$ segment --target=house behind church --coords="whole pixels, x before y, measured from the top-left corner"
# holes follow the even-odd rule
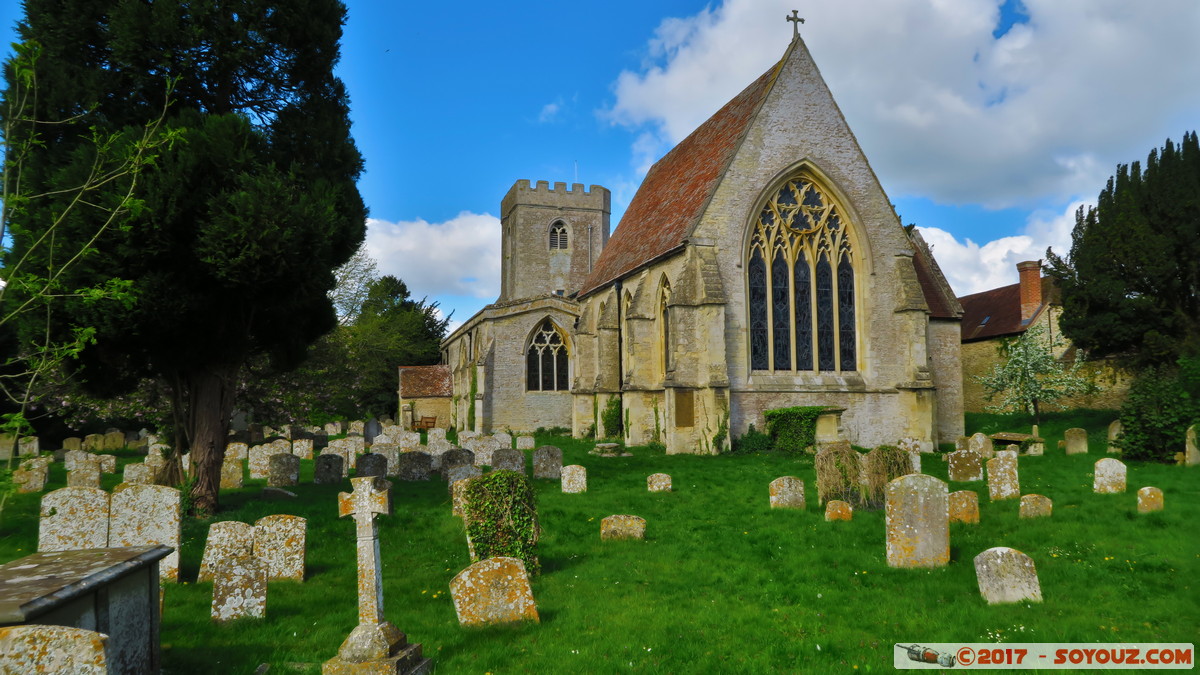
[[[575,436],[607,436],[605,409],[618,408],[626,443],[662,442],[670,453],[717,453],[752,424],[762,428],[765,409],[815,405],[842,408],[842,435],[858,445],[873,446],[914,437],[928,449],[963,433],[960,306],[919,234],[903,228],[800,37],[795,37],[781,60],[711,117],[652,167],[609,241],[610,194],[603,187],[518,181],[502,200],[502,280],[500,297],[454,331],[443,343],[443,361],[452,371],[452,425],[484,431],[568,427]]]

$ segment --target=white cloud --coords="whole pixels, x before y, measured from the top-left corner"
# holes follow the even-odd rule
[[[935,227],[919,227],[920,234],[932,248],[936,259],[956,295],[963,296],[1015,283],[1019,280],[1015,264],[1027,260],[1045,260],[1046,249],[1051,247],[1056,255],[1064,256],[1069,252],[1071,231],[1075,223],[1075,212],[1083,202],[1077,201],[1061,212],[1035,211],[1028,218],[1022,234],[1000,238],[981,245],[969,239],[961,242],[951,233]]]
[[[995,39],[1001,0],[844,0],[808,6],[801,31],[838,103],[886,188],[896,195],[922,195],[941,203],[977,203],[995,207],[1065,201],[1075,194],[1097,194],[1117,164],[1140,159],[1168,137],[1178,138],[1200,115],[1200,42],[1192,34],[1200,23],[1200,3],[1188,0],[1136,3],[1125,0],[1023,0],[1028,20]],[[779,58],[792,31],[783,20],[794,4],[791,0],[730,0],[692,16],[664,20],[646,46],[646,60],[637,72],[623,71],[613,84],[615,103],[603,113],[611,122],[653,134],[666,148],[676,143]],[[639,135],[632,161],[640,169],[650,143]]]
[[[562,102],[561,98],[553,102],[547,104],[542,107],[537,120],[540,123],[548,123],[555,120],[562,106]]]
[[[493,300],[499,295],[501,254],[500,220],[492,215],[463,212],[454,218],[442,223],[430,223],[424,220],[392,222],[368,218],[367,250],[376,261],[380,275],[393,275],[403,280],[415,298],[457,295]]]

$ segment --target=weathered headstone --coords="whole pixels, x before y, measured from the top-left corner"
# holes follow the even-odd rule
[[[314,445],[311,437],[292,440],[292,453],[300,459],[311,460],[313,456]]]
[[[401,454],[399,448],[393,444],[387,443],[380,443],[372,446],[370,453],[382,457],[386,463],[386,476],[391,477],[397,477],[399,474],[399,463]],[[361,475],[361,466],[359,475]]]
[[[78,437],[68,437],[63,439],[62,444],[62,448],[67,451],[76,450],[82,450],[82,439]]]
[[[148,482],[152,484],[158,481],[160,475],[167,463],[164,457],[156,452],[150,452],[147,456],[143,463],[148,468]]]
[[[1027,494],[1020,497],[1019,514],[1019,518],[1027,519],[1032,518],[1049,517],[1052,515],[1053,505],[1052,500],[1048,497],[1036,494]]]
[[[268,487],[284,487],[297,485],[299,480],[300,458],[290,453],[276,453],[269,458]]]
[[[960,490],[949,494],[948,498],[949,518],[950,522],[973,524],[979,523],[978,494],[972,490]]]
[[[913,474],[894,479],[886,487],[886,540],[887,562],[890,567],[906,568],[913,567],[939,567],[949,563],[949,510],[947,485],[942,481],[929,475]]]
[[[446,429],[444,428],[437,427],[427,430],[427,442],[432,442],[436,440],[446,440]]]
[[[266,573],[269,580],[291,580],[304,582],[306,551],[306,519],[299,516],[280,514],[263,517],[256,521],[254,528],[254,555],[264,561],[266,568]]]
[[[602,519],[601,524],[601,540],[644,539],[646,524],[645,518],[632,515],[611,515]]]
[[[919,454],[923,452],[933,452],[932,443],[924,443],[919,439],[910,436],[901,438],[896,444],[896,446],[907,453],[914,454]]]
[[[213,574],[213,592],[210,613],[213,621],[222,622],[243,618],[264,618],[266,611],[268,586],[263,561],[250,555],[223,558],[215,566]]]
[[[391,436],[398,447],[410,449],[420,447],[420,433],[412,431],[404,431]]]
[[[363,435],[365,431],[365,420],[354,420],[349,423],[348,433],[353,434]]]
[[[1096,462],[1094,469],[1094,493],[1103,494],[1124,493],[1126,489],[1126,478],[1127,472],[1126,465],[1119,460],[1106,457]]]
[[[540,446],[533,452],[533,478],[538,479],[561,479],[562,465],[562,450],[553,446]]]
[[[827,522],[836,521],[850,521],[853,517],[853,506],[848,502],[841,500],[829,500],[826,504],[825,519]]]
[[[1191,425],[1186,432],[1184,457],[1183,461],[1184,465],[1189,466],[1200,465],[1200,450],[1197,443],[1197,425]]]
[[[244,473],[243,460],[235,459],[231,459],[227,457],[222,464],[220,482],[220,489],[238,489],[244,487]]]
[[[452,487],[456,482],[481,476],[483,472],[481,468],[472,464],[459,464],[451,467],[447,470],[443,470],[443,474],[447,481],[448,485]]]
[[[104,449],[104,434],[88,434],[83,438],[82,450],[91,452]]]
[[[474,462],[477,466],[488,466],[492,465],[494,452],[502,448],[500,442],[493,436],[476,438],[473,444]]]
[[[358,458],[356,472],[356,476],[363,477],[370,476],[387,477],[388,471],[387,458],[382,455],[374,453],[365,454]]]
[[[1087,430],[1080,428],[1071,428],[1064,432],[1066,446],[1065,450],[1065,454],[1069,455],[1078,454],[1086,454],[1088,450]]]
[[[103,450],[118,450],[126,447],[126,442],[125,433],[122,431],[117,431],[110,431],[104,435],[104,441]]]
[[[476,465],[474,453],[470,450],[459,448],[447,451],[441,455],[441,461],[442,473],[444,477],[448,477],[451,469],[462,466],[469,465]]]
[[[111,499],[109,534],[109,547],[141,546],[161,544],[173,547],[174,551],[161,560],[159,566],[161,581],[177,582],[181,533],[180,494],[177,488],[153,485],[119,484],[113,491]]]
[[[39,455],[40,450],[40,442],[39,437],[34,436],[20,438],[18,444],[18,455],[31,457]]]
[[[78,450],[72,450],[64,454],[63,461],[65,470],[69,472],[74,470],[82,464],[97,462],[96,456],[89,452]]]
[[[970,442],[970,438],[966,436],[960,436],[955,439],[955,450],[958,451],[970,449],[969,446]]]
[[[42,497],[39,522],[38,552],[47,552],[105,548],[108,546],[108,530],[110,499],[109,494],[99,488],[81,487],[66,487],[48,493]]]
[[[16,625],[0,628],[0,671],[8,675],[59,674],[84,675],[106,675],[110,672],[106,655],[106,645],[108,637],[100,633],[84,629],[57,625]]]
[[[217,563],[227,559],[244,556],[252,556],[254,552],[255,530],[253,526],[239,521],[219,521],[211,524],[209,530],[196,582],[212,581]]]
[[[537,622],[539,618],[524,564],[519,558],[497,557],[477,562],[460,572],[449,584],[459,623],[464,626],[505,624],[530,620]]]
[[[432,457],[427,453],[418,451],[399,453],[397,468],[397,476],[404,481],[424,481],[429,480],[432,469]]]
[[[231,442],[227,444],[224,457],[226,460],[233,459],[245,460],[248,459],[248,445],[243,442]]]
[[[469,482],[478,476],[471,476],[469,477],[460,479],[450,483],[450,490],[453,515],[457,517],[463,517],[465,512],[466,488]],[[471,551],[472,559],[474,556],[474,550]]]
[[[98,464],[100,472],[106,474],[116,473],[117,459],[115,455],[97,455]]]
[[[73,471],[67,471],[67,487],[93,488],[99,488],[101,476],[100,473],[100,467],[98,462],[81,464]]]
[[[585,467],[581,465],[570,465],[561,468],[561,488],[563,493],[581,493],[586,492],[588,488],[587,481],[587,472]]]
[[[342,473],[341,479],[349,476],[349,470],[352,466],[354,461],[354,456],[348,447],[340,443],[336,443],[328,446],[321,451],[317,461],[319,461],[320,457],[331,456],[339,457],[342,461],[340,465]]]
[[[271,456],[278,453],[278,449],[274,446],[270,444],[255,445],[249,449],[249,459],[248,463],[250,479],[265,479],[269,477],[270,471],[270,460]]]
[[[647,490],[650,492],[672,492],[672,487],[671,476],[664,473],[655,473],[647,477]]]
[[[973,559],[981,595],[988,604],[1000,604],[1026,601],[1033,602],[1042,602],[1042,595],[1034,563],[1028,556],[1017,550],[1006,547],[994,547],[984,551]]]
[[[151,470],[150,467],[143,463],[129,463],[124,466],[122,482],[128,484],[150,484],[152,480]]]
[[[336,453],[330,454],[323,453],[316,458],[314,473],[314,484],[326,484],[339,483],[343,480],[344,474],[343,468],[344,460],[342,456]]]
[[[980,455],[972,450],[966,450],[952,452],[947,455],[949,480],[957,482],[972,481],[979,481],[983,479],[983,468]]]
[[[995,457],[987,461],[987,477],[990,500],[996,501],[1020,497],[1020,492],[1017,460],[1010,457]]]
[[[1164,506],[1164,498],[1162,490],[1156,487],[1151,487],[1147,486],[1138,490],[1137,495],[1137,507],[1139,513],[1146,513],[1163,510]]]
[[[1123,432],[1122,422],[1118,419],[1112,422],[1108,427],[1107,434],[1107,452],[1110,454],[1118,454],[1122,451],[1114,442],[1119,440]]]
[[[23,461],[13,473],[12,478],[17,485],[19,493],[31,493],[43,491],[48,478],[48,458],[31,458]]]
[[[516,449],[521,450],[531,450],[535,448],[535,440],[533,436],[522,435],[516,438]]]
[[[805,487],[803,481],[793,476],[783,476],[772,481],[769,486],[769,499],[771,508],[805,509]]]
[[[979,431],[968,438],[968,450],[978,453],[981,458],[988,459],[992,457],[994,453],[994,447],[992,439]]]
[[[502,448],[493,452],[491,466],[493,470],[508,470],[517,472],[523,474],[525,473],[525,455],[523,451],[509,448]]]

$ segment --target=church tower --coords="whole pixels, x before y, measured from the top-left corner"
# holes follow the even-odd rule
[[[501,206],[502,244],[501,290],[497,304],[551,294],[568,296],[580,289],[608,240],[611,208],[610,190],[594,184],[588,191],[578,182],[568,189],[565,183],[557,182],[552,189],[547,181],[538,181],[533,188],[528,180],[518,180],[503,198]]]

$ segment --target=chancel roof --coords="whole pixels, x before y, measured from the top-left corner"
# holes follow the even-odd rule
[[[419,398],[448,397],[452,396],[451,368],[447,365],[433,365],[429,366],[412,366],[399,368],[399,394],[401,398]]]

